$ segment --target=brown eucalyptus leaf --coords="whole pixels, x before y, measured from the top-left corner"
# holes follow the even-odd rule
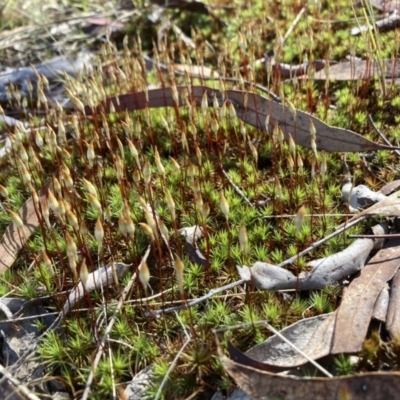
[[[200,106],[203,95],[206,91],[211,105],[215,95],[221,103],[225,100],[225,96],[231,101],[235,108],[237,116],[244,122],[261,130],[270,132],[276,123],[278,123],[287,141],[291,136],[295,143],[304,147],[311,148],[310,121],[314,124],[316,131],[316,146],[320,150],[347,152],[356,151],[363,151],[383,149],[396,149],[396,147],[375,143],[354,132],[344,129],[329,126],[317,118],[305,112],[297,111],[294,116],[287,106],[268,99],[260,95],[243,91],[228,90],[222,95],[220,91],[204,86],[194,86],[186,87],[178,86],[175,91],[179,98],[177,105],[173,99],[173,88],[152,89],[145,92],[137,92],[108,98],[93,110],[87,106],[85,110],[87,115],[103,112],[110,112],[111,103],[117,112],[138,110],[146,108],[172,107],[185,105],[182,99],[182,91],[191,92],[189,97],[193,105]],[[265,125],[267,115],[269,119],[269,127]]]
[[[400,10],[400,5],[398,1],[399,0],[369,0],[372,6],[386,13],[396,10]]]
[[[383,186],[379,192],[383,194],[384,195],[388,195],[400,186],[400,179],[391,182]]]
[[[352,281],[342,297],[342,301],[337,311],[337,315],[332,350],[332,354],[345,353],[352,353],[360,351],[364,340],[366,336],[377,298],[386,284],[393,276],[400,265],[400,238],[396,238],[388,241],[384,247],[375,256],[370,259],[368,263],[361,271],[360,275]]]
[[[267,71],[272,65],[272,74],[274,77],[278,75],[280,79],[290,79],[294,77],[298,77],[306,74],[308,69],[311,68],[315,71],[318,71],[324,68],[326,64],[333,65],[337,63],[337,62],[329,60],[314,60],[311,62],[305,62],[301,64],[293,64],[277,63],[274,57],[266,54],[264,58],[265,67]]]
[[[311,148],[310,122],[312,122],[316,130],[316,146],[318,150],[345,152],[374,150],[383,149],[390,149],[390,146],[383,145],[372,142],[357,133],[344,129],[329,126],[319,119],[305,112],[297,110],[294,116],[287,106],[268,99],[260,95],[233,90],[226,90],[227,98],[232,101],[235,106],[237,115],[242,121],[259,129],[271,132],[277,122],[284,135],[286,141],[291,136],[295,143],[304,147]],[[269,127],[265,126],[267,116],[269,116]]]
[[[288,368],[283,368],[266,363],[258,361],[250,357],[245,353],[244,353],[233,345],[229,340],[228,342],[228,351],[230,356],[232,360],[239,362],[241,364],[253,367],[258,369],[271,372],[282,372]]]
[[[35,208],[34,202],[31,196],[23,205],[19,211],[18,214],[24,224],[23,229],[17,229],[13,222],[7,228],[0,240],[0,274],[4,272],[12,266],[19,252],[34,231],[39,225],[39,220]],[[38,194],[40,202],[44,200],[46,196],[43,188]]]
[[[286,400],[341,400],[345,399],[358,400],[381,400],[396,399],[400,390],[400,374],[395,372],[391,373],[367,373],[360,375],[346,376],[330,378],[302,378],[275,374],[238,363],[233,361],[223,354],[218,347],[219,357],[224,368],[227,372],[235,381],[249,396],[253,400],[271,400],[275,399]]]
[[[331,79],[340,80],[347,80],[370,79],[376,76],[381,76],[381,70],[377,60],[361,60],[353,58],[352,60],[336,64],[332,66],[327,70],[323,69],[315,73],[312,79],[321,80]],[[400,77],[400,59],[388,59],[384,60],[385,68],[385,78],[390,79]]]
[[[400,307],[400,270],[397,270],[396,274],[395,274],[391,284],[389,304],[386,321],[386,328],[390,334],[392,339],[400,337],[400,315],[399,311]]]
[[[336,316],[335,313],[329,313],[301,320],[280,331],[281,334],[309,357],[314,360],[326,356],[330,353]],[[262,343],[254,346],[244,354],[252,360],[262,363],[267,366],[269,371],[278,367],[282,370],[286,370],[292,368],[305,364],[309,361],[286,343],[279,337],[279,336],[274,335]],[[236,360],[231,353],[230,354],[232,359]]]

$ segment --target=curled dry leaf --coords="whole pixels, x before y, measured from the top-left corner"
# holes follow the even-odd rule
[[[312,148],[310,129],[310,123],[314,124],[316,131],[315,143],[318,150],[337,151],[341,152],[362,151],[385,149],[393,150],[398,148],[372,142],[357,133],[347,130],[330,126],[310,114],[297,110],[295,114],[285,105],[268,99],[258,94],[235,90],[226,90],[223,95],[220,91],[204,86],[190,86],[191,103],[200,107],[204,92],[209,96],[208,104],[212,106],[214,97],[221,103],[228,97],[234,107],[237,115],[242,121],[264,131],[271,132],[276,122],[283,133],[285,140],[293,139],[295,143],[304,147]],[[108,98],[93,110],[89,107],[84,108],[86,115],[104,112],[108,113],[112,109],[118,112],[127,111],[132,111],[147,108],[172,107],[176,106],[174,98],[178,100],[178,106],[185,106],[182,97],[182,91],[188,91],[187,87],[180,86],[175,88],[152,89],[145,92],[137,92]],[[265,125],[266,117],[269,117],[269,126]]]
[[[315,73],[312,79],[321,80],[331,79],[340,80],[348,80],[371,79],[375,76],[381,75],[381,70],[377,60],[363,60],[352,58],[350,61],[342,62],[332,66],[328,70],[322,69]],[[398,59],[387,59],[383,60],[385,68],[385,78],[390,79],[395,78],[400,76],[399,63]]]
[[[336,313],[329,313],[310,318],[303,319],[282,330],[280,333],[313,360],[326,356],[330,353],[335,322]],[[309,361],[286,343],[278,336],[274,335],[262,343],[255,346],[248,350],[245,355],[250,361],[248,363],[241,361],[242,364],[250,366],[258,367],[250,362],[256,361],[265,367],[259,369],[275,372],[279,370],[285,370],[305,364]],[[231,358],[236,361],[243,360],[238,355],[239,349],[234,351],[229,350]]]
[[[342,301],[337,311],[337,315],[332,350],[332,354],[347,353],[352,353],[360,351],[367,332],[377,299],[385,285],[395,274],[400,264],[400,239],[396,238],[388,241],[384,248],[379,251],[375,256],[370,259],[368,263],[362,270],[359,276],[352,281],[342,297]]]
[[[373,318],[382,322],[386,321],[389,303],[389,286],[387,283],[379,295],[374,306],[373,313]]]
[[[223,366],[227,372],[244,391],[248,394],[251,399],[264,400],[280,399],[289,400],[307,399],[320,400],[335,400],[340,399],[363,400],[384,400],[397,398],[400,390],[400,374],[395,372],[393,373],[366,373],[361,375],[330,378],[301,378],[275,374],[235,362],[223,355],[220,348],[218,348],[219,357]]]
[[[81,282],[71,291],[67,300],[64,305],[63,310],[64,315],[68,314],[75,304],[79,302],[85,295],[85,290],[88,294],[93,291],[102,287],[108,287],[112,285],[115,281],[115,279],[121,279],[129,270],[132,264],[127,264],[120,262],[118,263],[114,263],[114,265],[108,265],[99,269],[94,272],[90,273],[87,278],[85,285]]]
[[[13,222],[7,228],[0,240],[0,274],[4,272],[12,266],[19,252],[36,228],[40,225],[33,198],[31,196],[23,205],[17,214],[24,224],[24,226],[18,230]],[[46,197],[45,192],[47,191],[43,189],[38,194],[40,202],[43,202]]]
[[[345,225],[368,215],[394,216],[400,216],[400,192],[396,192],[391,195],[385,198],[346,221]],[[345,224],[342,224],[335,229],[341,228]]]
[[[386,328],[390,334],[391,337],[394,338],[400,337],[400,315],[399,311],[400,307],[400,270],[397,271],[392,281],[391,286],[389,304],[387,316],[386,321]]]
[[[342,187],[342,195],[345,201],[349,203],[350,209],[354,209],[365,208],[370,206],[386,198],[386,196],[380,192],[375,192],[370,189],[364,185],[360,185],[353,187],[353,183],[350,177],[346,179]]]
[[[198,247],[196,242],[203,237],[203,231],[200,225],[195,225],[191,227],[186,227],[179,229],[179,233],[185,237],[185,241],[186,249],[192,262],[196,263],[200,265],[205,266],[207,262],[206,257],[202,253]]]
[[[283,268],[262,262],[256,262],[252,267],[242,266],[237,266],[238,271],[241,278],[253,283],[256,287],[265,290],[279,290],[288,289],[309,290],[314,290],[323,288],[359,271],[364,267],[365,262],[373,248],[381,244],[383,240],[365,239],[357,239],[349,246],[344,250],[328,257],[312,261],[307,265],[313,268],[312,271],[303,272],[297,277]],[[386,233],[387,229],[385,225],[378,225],[373,228],[375,234],[382,234]]]

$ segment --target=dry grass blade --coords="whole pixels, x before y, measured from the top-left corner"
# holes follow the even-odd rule
[[[366,336],[376,301],[382,290],[396,272],[400,264],[400,239],[393,239],[388,242],[385,247],[376,254],[368,263],[361,272],[359,277],[355,278],[344,293],[342,301],[337,313],[336,323],[332,349],[332,353],[336,354],[343,353],[352,353],[361,350],[362,344]]]

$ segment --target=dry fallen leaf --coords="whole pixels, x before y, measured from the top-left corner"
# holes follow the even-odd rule
[[[349,219],[344,223],[335,228],[338,229],[347,224],[368,215],[394,216],[400,216],[400,192],[396,192],[391,195],[383,199],[377,203],[366,209]]]
[[[228,373],[243,390],[248,394],[251,399],[258,400],[270,400],[274,399],[289,400],[311,399],[316,400],[336,400],[340,399],[363,400],[381,400],[396,399],[400,390],[400,374],[395,372],[391,373],[366,373],[361,375],[337,377],[333,378],[302,378],[275,374],[235,362],[223,355],[220,348],[218,348],[219,357],[223,366]]]
[[[393,192],[396,189],[400,186],[400,180],[395,180],[383,186],[379,192],[386,196]]]
[[[314,260],[308,263],[308,267],[313,267],[312,271],[303,272],[297,277],[289,271],[283,268],[263,262],[257,262],[250,268],[246,266],[236,266],[241,279],[251,282],[258,288],[265,290],[281,290],[286,289],[309,290],[314,290],[323,288],[357,272],[364,267],[366,261],[372,249],[382,243],[381,239],[358,239],[342,251],[322,259]],[[374,226],[373,230],[375,234],[382,234],[386,233],[386,226],[384,224]]]
[[[341,62],[330,67],[328,70],[322,69],[314,74],[313,79],[320,80],[332,79],[339,80],[347,80],[370,79],[381,74],[378,62],[374,60],[361,60],[353,58],[351,61]],[[385,78],[390,79],[394,77],[399,77],[399,59],[388,59],[384,60],[385,66]]]
[[[342,187],[342,196],[346,202],[349,202],[350,210],[354,209],[356,210],[362,208],[368,207],[386,198],[386,196],[380,192],[375,192],[370,189],[364,185],[360,185],[353,187],[353,183],[351,178],[346,178]]]
[[[388,241],[383,249],[376,254],[361,271],[360,275],[352,281],[343,295],[341,304],[337,311],[337,315],[332,350],[332,354],[347,353],[353,353],[361,350],[362,344],[365,339],[377,299],[385,285],[393,276],[396,272],[400,264],[400,239],[396,238]]]
[[[314,360],[327,356],[330,353],[336,316],[335,312],[301,320],[280,331],[281,334],[309,357]],[[278,336],[274,335],[262,343],[255,346],[248,350],[244,355],[252,360],[261,363],[267,367],[262,369],[274,372],[272,368],[278,368],[281,370],[285,370],[305,364],[309,361],[286,343]],[[230,355],[233,360],[239,361],[233,354],[238,355],[239,349],[234,353],[230,351]],[[249,363],[240,362],[243,364],[251,366],[256,366]]]
[[[311,148],[310,122],[311,120],[316,130],[316,146],[318,150],[336,151],[345,152],[375,150],[382,148],[380,144],[374,143],[368,140],[354,132],[344,129],[329,126],[317,118],[305,112],[296,109],[295,115],[284,105],[268,99],[262,96],[251,93],[246,94],[248,98],[246,105],[244,97],[245,92],[233,90],[227,90],[226,93],[228,98],[233,101],[236,109],[237,116],[245,122],[262,130],[266,130],[272,132],[276,121],[284,134],[285,140],[289,140],[290,134],[295,143],[304,147]],[[269,117],[269,126],[266,127],[265,122],[268,115]],[[392,148],[385,145],[384,148]]]
[[[386,321],[386,328],[390,334],[391,338],[396,338],[400,337],[400,315],[399,311],[400,307],[400,270],[397,271],[392,281],[391,285],[389,303]]]
[[[19,211],[18,214],[24,224],[23,228],[17,229],[14,223],[11,223],[7,228],[0,240],[0,274],[4,272],[12,266],[19,252],[33,232],[39,225],[39,220],[35,208],[34,202],[31,196],[24,204]],[[43,189],[38,193],[39,199],[42,202],[46,197],[45,192]]]
[[[233,90],[226,90],[223,95],[220,91],[204,86],[196,86],[184,87],[180,86],[175,88],[152,89],[145,92],[137,92],[109,98],[93,110],[89,107],[84,108],[87,115],[103,112],[110,112],[111,104],[116,111],[130,111],[142,109],[148,107],[152,108],[182,106],[187,104],[182,101],[182,92],[187,91],[190,95],[191,102],[199,107],[205,92],[209,98],[209,105],[213,104],[214,95],[222,102],[229,98],[235,108],[237,116],[244,122],[264,131],[271,132],[277,122],[287,141],[291,136],[295,143],[304,147],[311,148],[310,122],[314,125],[316,130],[316,145],[318,150],[337,151],[342,152],[363,151],[383,149],[398,149],[394,147],[372,142],[357,133],[344,129],[329,126],[317,118],[307,113],[297,110],[294,115],[287,106],[268,99],[260,95],[243,91]],[[269,126],[264,125],[267,117],[269,117]],[[175,104],[174,96],[179,101]]]
[[[386,284],[380,293],[378,297],[374,306],[373,313],[372,317],[377,320],[382,321],[380,322],[385,322],[387,317],[389,302],[389,286],[390,285]]]

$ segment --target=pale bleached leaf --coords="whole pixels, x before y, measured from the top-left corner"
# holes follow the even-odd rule
[[[314,360],[324,357],[330,353],[335,321],[335,312],[301,320],[280,331],[281,334],[309,357]],[[279,367],[283,369],[290,369],[304,364],[309,361],[286,343],[278,336],[275,335],[266,340],[266,341],[251,348],[245,354],[249,357],[255,360],[270,365],[268,366]]]

